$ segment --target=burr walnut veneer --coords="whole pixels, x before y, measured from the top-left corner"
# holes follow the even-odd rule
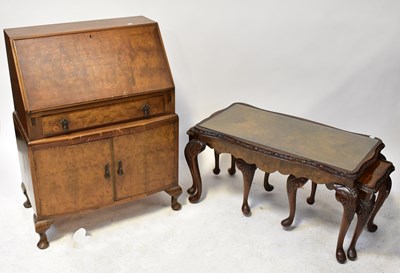
[[[370,231],[375,231],[377,227],[373,222],[374,217],[390,192],[391,182],[389,175],[394,169],[392,163],[388,162],[381,153],[384,145],[380,139],[349,132],[295,117],[263,110],[241,103],[236,103],[216,113],[189,129],[189,141],[185,149],[185,154],[193,179],[193,185],[188,190],[190,202],[194,203],[199,201],[202,193],[202,185],[197,158],[207,145],[215,150],[216,165],[214,169],[215,174],[219,174],[218,158],[220,153],[228,153],[232,155],[232,163],[229,173],[235,174],[235,164],[243,174],[244,188],[242,210],[244,215],[249,216],[251,212],[248,202],[248,198],[255,170],[258,168],[265,172],[264,186],[267,191],[274,189],[268,182],[268,175],[276,171],[289,176],[287,180],[287,189],[290,211],[289,216],[281,222],[282,226],[287,227],[293,223],[296,205],[296,191],[298,187],[302,187],[308,180],[312,180],[313,190],[308,202],[313,203],[317,184],[325,184],[328,188],[336,190],[336,199],[344,206],[343,216],[338,238],[336,252],[337,261],[343,263],[347,260],[343,247],[344,238],[356,212],[358,219],[353,239],[346,254],[353,261],[357,256],[356,243],[366,222]],[[375,204],[375,192],[380,193]]]
[[[23,180],[22,189],[27,198],[26,207],[33,207],[36,232],[40,235],[39,248],[45,248],[49,245],[45,233],[58,216],[86,211],[127,202],[160,191],[166,191],[172,198],[172,208],[177,211],[181,207],[177,200],[182,191],[178,184],[178,117],[175,113],[175,88],[157,23],[144,17],[124,18],[8,29],[4,31],[15,110],[13,114]]]

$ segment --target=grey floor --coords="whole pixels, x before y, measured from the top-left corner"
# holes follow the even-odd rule
[[[22,205],[24,198],[17,186],[8,189],[9,193],[0,200],[3,211],[1,228],[0,261],[0,272],[199,272],[399,272],[400,265],[399,222],[400,198],[396,191],[390,196],[376,219],[379,228],[376,233],[363,232],[358,244],[358,261],[349,261],[343,265],[337,263],[335,257],[336,242],[343,207],[335,200],[334,193],[323,186],[318,189],[315,205],[311,206],[304,202],[310,191],[309,183],[298,191],[297,212],[293,228],[284,231],[279,222],[289,214],[285,186],[286,177],[276,173],[271,175],[270,180],[275,187],[273,192],[265,192],[262,185],[263,174],[257,170],[249,200],[252,210],[252,217],[244,217],[240,210],[242,198],[242,181],[241,172],[231,177],[226,171],[229,166],[229,155],[221,155],[221,175],[215,176],[212,172],[212,153],[207,151],[200,158],[204,192],[200,204],[188,203],[186,189],[192,184],[186,165],[180,164],[181,183],[185,191],[180,198],[183,208],[177,212],[170,208],[168,194],[159,193],[126,205],[100,210],[83,215],[63,218],[47,232],[51,246],[45,250],[39,250],[36,246],[39,237],[34,231],[32,219],[32,209],[25,209]],[[345,241],[346,250],[350,240],[350,234]]]

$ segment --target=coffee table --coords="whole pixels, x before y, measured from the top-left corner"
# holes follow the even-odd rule
[[[336,258],[341,263],[346,262],[346,255],[343,249],[343,241],[354,216],[357,211],[358,221],[351,245],[348,252],[349,259],[354,260],[357,255],[355,248],[356,242],[371,214],[375,216],[381,205],[375,206],[375,192],[379,191],[381,185],[388,187],[389,174],[394,170],[392,163],[376,164],[384,160],[381,150],[385,147],[380,139],[349,132],[307,120],[287,115],[264,110],[242,103],[235,103],[225,109],[217,112],[188,130],[189,141],[185,149],[185,156],[193,178],[193,184],[188,190],[190,203],[195,203],[199,201],[202,193],[202,184],[197,157],[207,146],[214,149],[216,153],[229,153],[236,160],[236,165],[243,175],[244,187],[242,210],[244,215],[248,216],[252,213],[247,201],[255,171],[258,167],[267,174],[277,171],[289,176],[287,180],[287,188],[290,211],[289,216],[280,223],[285,227],[291,226],[295,215],[297,188],[302,187],[308,180],[312,180],[313,184],[324,184],[330,189],[334,189],[336,193],[336,198],[343,206],[343,215],[336,248]],[[386,198],[388,194],[383,197],[379,196],[381,204]],[[368,183],[374,173],[374,182]],[[374,184],[372,189],[366,186]],[[379,164],[379,172],[375,170]],[[363,182],[358,181],[363,176]]]

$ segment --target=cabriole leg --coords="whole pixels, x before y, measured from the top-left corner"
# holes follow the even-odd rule
[[[289,175],[288,179],[287,180],[287,191],[290,210],[289,217],[281,221],[281,225],[284,227],[289,227],[293,222],[295,214],[296,208],[296,199],[297,189],[303,186],[308,180],[307,178],[298,178],[293,175]]]
[[[269,183],[269,176],[270,174],[266,172],[265,171],[264,178],[264,189],[269,192],[273,190],[274,188],[274,186]]]
[[[310,196],[306,199],[307,203],[311,205],[314,204],[315,200],[315,196],[317,187],[317,184],[314,182],[311,183],[312,186]]]
[[[231,157],[231,166],[228,170],[228,172],[230,175],[234,175],[236,172],[235,162],[236,160],[234,156],[232,154]]]
[[[370,193],[369,194],[365,193],[360,193],[359,196],[359,200],[356,213],[357,213],[357,224],[354,232],[353,237],[348,250],[347,255],[350,260],[354,261],[357,257],[356,245],[357,241],[363,230],[370,216],[375,203],[375,195]],[[363,198],[361,198],[361,195],[363,195]]]
[[[29,199],[27,193],[26,188],[24,184],[25,183],[21,183],[21,188],[26,198],[26,200],[23,204],[24,207],[26,208],[30,208],[32,207]]]
[[[180,196],[182,192],[182,188],[179,186],[175,186],[175,187],[168,189],[165,190],[165,192],[169,194],[171,197],[171,208],[176,211],[181,209],[182,206],[181,205],[178,201],[178,197]]]
[[[248,198],[251,186],[254,176],[256,168],[256,164],[249,164],[244,161],[244,160],[240,159],[236,159],[236,163],[237,167],[242,173],[243,174],[244,190],[243,198],[242,211],[245,216],[249,216],[251,215],[251,211],[250,207],[248,203]]]
[[[205,148],[206,144],[197,139],[191,139],[188,143],[185,148],[185,157],[191,173],[193,181],[192,186],[186,191],[191,195],[188,200],[192,203],[195,203],[199,201],[202,191],[202,185],[200,173],[198,165],[198,160],[197,158],[198,154],[202,152]]]
[[[217,175],[220,173],[219,162],[219,153],[217,153],[214,149],[215,164],[215,168],[213,169],[213,173]]]
[[[388,177],[379,188],[378,195],[377,199],[369,220],[368,219],[367,227],[368,231],[373,232],[375,232],[378,228],[378,227],[374,222],[375,217],[378,212],[385,201],[389,195],[391,190],[392,182],[390,177]]]
[[[38,233],[40,237],[40,239],[37,245],[39,249],[45,249],[49,247],[49,243],[46,234],[46,232],[51,226],[54,222],[54,220],[38,220],[35,214],[34,214],[33,218],[34,218],[35,229],[36,233]]]
[[[339,234],[337,243],[336,254],[337,261],[340,263],[346,263],[346,255],[344,251],[343,246],[344,239],[356,211],[357,199],[357,194],[356,190],[343,186],[339,185],[335,185],[335,190],[336,192],[335,196],[338,201],[343,205],[343,214]]]

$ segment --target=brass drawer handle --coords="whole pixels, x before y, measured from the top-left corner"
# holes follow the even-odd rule
[[[60,124],[61,124],[64,131],[70,130],[69,129],[69,123],[70,123],[68,119],[63,118],[60,122]]]
[[[118,170],[117,171],[118,175],[122,176],[124,173],[122,165],[122,161],[120,159],[118,162]]]
[[[110,174],[109,165],[110,164],[106,163],[104,169],[105,167],[105,171],[104,176],[106,179],[110,178]]]
[[[150,110],[150,107],[146,104],[144,104],[141,108],[141,110],[143,113],[145,117],[149,115],[150,113],[149,114]]]

